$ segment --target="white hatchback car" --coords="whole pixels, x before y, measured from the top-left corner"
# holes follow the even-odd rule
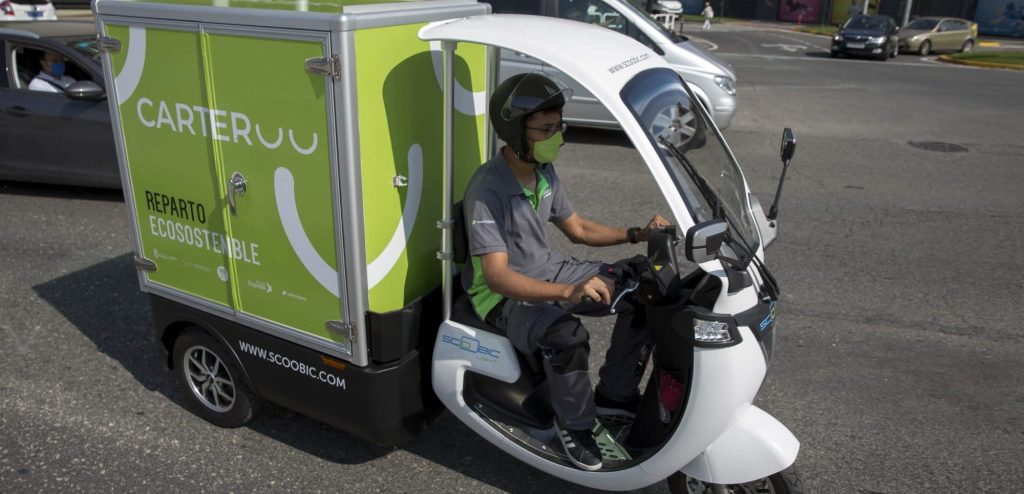
[[[0,0],[0,21],[23,20],[57,20],[56,11],[52,3],[48,0]]]

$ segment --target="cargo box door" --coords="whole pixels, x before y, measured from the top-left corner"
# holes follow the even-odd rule
[[[225,208],[233,301],[240,318],[254,318],[301,332],[299,336],[327,340],[347,353],[351,351],[348,332],[344,324],[344,296],[339,274],[340,259],[336,170],[329,114],[333,78],[306,70],[306,59],[331,59],[327,33],[321,37],[262,29],[253,33],[204,26],[203,43],[211,110],[209,120],[214,153],[220,173],[220,183],[229,208]]]

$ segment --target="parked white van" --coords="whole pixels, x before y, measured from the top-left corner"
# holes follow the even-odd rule
[[[737,110],[736,81],[735,73],[730,65],[691,43],[687,38],[667,29],[627,0],[480,0],[492,5],[493,12],[539,15],[566,18],[609,28],[631,37],[652,49],[672,65],[703,103],[720,129],[728,128]],[[565,120],[571,124],[589,127],[618,128],[617,124],[610,114],[591,94],[570,78],[530,57],[504,49],[501,58],[501,80],[521,72],[541,72],[553,79],[563,82],[573,89],[573,95],[565,110]]]

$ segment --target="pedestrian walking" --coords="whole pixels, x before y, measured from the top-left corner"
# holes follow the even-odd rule
[[[701,29],[705,31],[710,30],[711,25],[711,21],[714,17],[714,11],[711,5],[710,1],[706,1],[702,14],[704,18],[703,28]]]
[[[849,8],[848,9],[848,16],[851,17],[861,14],[862,10],[862,7],[858,6],[857,2],[852,2]]]

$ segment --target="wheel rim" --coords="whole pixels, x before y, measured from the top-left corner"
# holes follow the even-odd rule
[[[924,56],[929,54],[930,52],[930,43],[926,40],[921,46],[921,54]]]
[[[964,43],[962,50],[964,52],[969,52],[971,51],[973,47],[973,43],[969,41]]]
[[[235,402],[235,386],[231,375],[223,361],[213,352],[206,347],[197,345],[190,348],[185,353],[184,364],[185,376],[190,389],[196,398],[205,406],[214,411],[222,413],[229,411]]]
[[[742,484],[730,485],[726,486],[726,492],[733,494],[775,494],[775,489],[767,477],[766,477],[758,480]],[[715,492],[710,484],[688,477],[686,481],[687,492],[691,494],[702,494]]]

